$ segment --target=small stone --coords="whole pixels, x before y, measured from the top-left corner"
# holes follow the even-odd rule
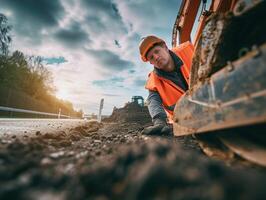
[[[75,156],[77,159],[82,158],[80,157],[85,157],[88,153],[88,151],[84,151],[82,152],[81,152]]]
[[[23,175],[19,176],[18,180],[17,180],[20,185],[25,185],[29,183],[30,183],[31,178],[29,174],[21,174]]]
[[[59,146],[64,147],[70,146],[71,145],[71,141],[66,140],[62,140],[64,141],[59,142]]]
[[[8,144],[13,143],[9,140],[6,140],[5,139],[1,140],[1,143],[4,144]]]
[[[70,151],[66,154],[69,156],[72,156],[76,153],[74,151]]]
[[[52,164],[52,160],[51,159],[46,157],[47,158],[43,158],[41,161],[41,165],[43,166],[46,166]]]
[[[45,133],[47,134],[43,135],[43,138],[46,139],[54,139],[55,138],[54,134],[49,133]]]
[[[198,180],[200,177],[200,171],[198,169],[194,168],[190,167],[192,168],[187,168],[186,171],[185,169],[183,174],[185,175],[186,179],[190,181],[190,182]]]
[[[72,134],[74,135],[70,135],[70,139],[73,141],[77,141],[81,139],[80,136],[76,135]]]
[[[92,139],[99,140],[101,138],[97,135],[95,133],[92,137]]]
[[[36,131],[35,135],[37,136],[41,134],[40,131]]]
[[[113,152],[112,148],[108,148],[110,149],[107,149],[107,153],[110,154]]]
[[[64,169],[64,173],[70,173],[74,171],[74,164],[70,163],[66,165]]]
[[[123,143],[127,141],[126,140],[125,138],[121,138],[120,141],[121,142]]]
[[[58,152],[52,153],[51,152],[50,157],[56,159],[63,156],[64,155],[64,151],[60,151]]]

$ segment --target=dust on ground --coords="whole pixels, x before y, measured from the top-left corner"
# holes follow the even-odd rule
[[[143,136],[140,131],[151,123],[147,111],[142,108],[133,117],[126,114],[132,112],[132,105],[127,105],[124,109],[116,110],[110,118],[103,123],[89,122],[85,125],[55,133],[43,133],[37,131],[34,137],[29,137],[25,134],[20,137],[16,135],[7,135],[0,139],[0,199],[132,199],[263,199],[266,195],[265,185],[266,181],[266,171],[250,167],[236,167],[228,166],[223,162],[211,159],[202,154],[197,142],[191,136],[182,138],[151,136]],[[135,111],[139,108],[133,106]]]

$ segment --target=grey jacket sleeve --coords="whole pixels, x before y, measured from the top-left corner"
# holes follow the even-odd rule
[[[167,117],[166,113],[163,108],[162,103],[161,97],[160,96],[158,92],[149,90],[149,93],[147,101],[148,103],[148,109],[150,114],[152,118],[153,123],[155,124],[159,123],[166,122]]]

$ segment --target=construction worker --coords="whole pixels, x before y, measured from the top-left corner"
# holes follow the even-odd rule
[[[194,48],[190,42],[186,42],[175,48],[169,50],[164,40],[152,35],[149,35],[141,40],[139,47],[141,58],[144,62],[148,62],[154,66],[153,71],[149,73],[148,79],[146,83],[145,88],[149,90],[148,100],[147,98],[149,112],[152,118],[153,125],[144,129],[142,133],[148,135],[155,135],[172,134],[172,128],[171,124],[173,123],[173,113],[175,105],[179,98],[188,90],[189,84],[189,78],[190,70]]]

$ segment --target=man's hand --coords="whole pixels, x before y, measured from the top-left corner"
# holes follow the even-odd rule
[[[142,134],[147,135],[172,135],[173,133],[172,127],[165,122],[166,121],[160,120],[156,120],[156,121],[153,126],[146,127],[142,132]]]

